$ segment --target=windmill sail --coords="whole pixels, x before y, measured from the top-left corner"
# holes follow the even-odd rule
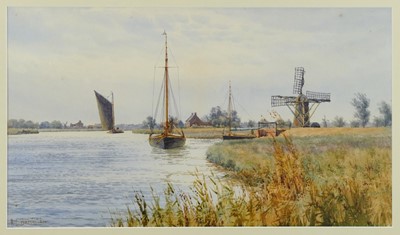
[[[315,100],[317,102],[329,102],[330,100],[330,93],[315,92],[311,91],[306,91],[306,96],[307,96],[309,100]]]
[[[304,95],[302,90],[305,82],[304,77],[305,71],[303,67],[296,67],[295,70],[293,88],[293,94],[298,96],[284,96],[276,95],[271,97],[271,107],[283,106],[287,106],[294,115],[293,125],[296,127],[309,127],[311,124],[310,120],[319,104],[323,102],[330,102],[330,93],[314,92],[310,91],[306,91],[306,94]]]
[[[276,95],[271,97],[271,107],[286,106],[291,105],[295,103],[296,103],[296,97],[292,96],[282,96]]]
[[[305,72],[303,67],[296,67],[295,70],[294,82],[293,87],[293,94],[302,94],[302,89],[304,85],[304,74]]]

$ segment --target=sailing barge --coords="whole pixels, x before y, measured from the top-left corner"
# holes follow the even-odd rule
[[[257,137],[253,134],[234,134],[232,131],[232,99],[231,84],[229,81],[229,93],[228,112],[228,133],[226,134],[224,133],[222,137],[223,140],[231,140],[248,139],[252,139]]]
[[[123,133],[122,129],[116,128],[115,129],[115,125],[114,104],[114,98],[113,93],[111,94],[112,98],[111,101],[110,101],[99,93],[95,91],[94,90],[95,93],[98,109],[101,123],[103,130],[108,130],[108,133]]]
[[[157,134],[151,133],[149,136],[149,144],[153,147],[164,149],[169,149],[181,147],[185,145],[186,139],[182,129],[179,134],[173,134],[174,124],[172,118],[169,118],[169,94],[170,90],[169,85],[168,60],[168,56],[167,35],[165,31],[162,35],[166,36],[165,37],[165,55],[164,78],[164,84],[163,97],[165,102],[164,107],[165,118],[164,125],[164,130],[162,134]]]

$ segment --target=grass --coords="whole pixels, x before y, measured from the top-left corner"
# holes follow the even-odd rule
[[[227,141],[214,145],[208,150],[207,158],[229,170],[235,181],[220,182],[214,177],[207,178],[198,173],[190,192],[183,192],[168,184],[162,197],[154,192],[151,202],[146,202],[142,193],[138,191],[134,196],[133,208],[127,208],[127,213],[115,214],[110,225],[115,226],[388,226],[392,225],[391,130],[382,128],[365,130],[332,133],[327,130],[323,133],[307,135],[306,130],[299,130],[274,139],[267,138],[248,141]]]

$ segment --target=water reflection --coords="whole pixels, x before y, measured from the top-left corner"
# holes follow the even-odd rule
[[[184,157],[184,156],[189,154],[189,151],[187,146],[183,146],[183,147],[171,149],[166,149],[154,148],[154,147],[152,148],[151,153],[157,156],[177,157]]]

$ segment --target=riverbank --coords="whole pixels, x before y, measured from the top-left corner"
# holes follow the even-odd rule
[[[159,204],[160,197],[156,194],[151,202],[145,202],[140,192],[135,194],[133,207],[128,209],[127,216],[117,216],[112,219],[111,226],[392,226],[392,220],[392,134],[389,128],[301,128],[289,130],[277,138],[262,138],[250,140],[224,141],[217,143],[209,148],[206,155],[208,160],[225,168],[234,181],[221,183],[217,178],[200,176],[193,184],[192,192],[187,193],[178,191],[172,184],[167,184],[163,197],[166,201],[165,207]]]
[[[293,142],[296,147],[301,153],[309,155],[310,153],[323,155],[327,152],[334,152],[344,148],[348,152],[355,152],[354,155],[359,155],[359,153],[373,148],[390,150],[391,144],[391,128],[293,128],[285,131],[283,135],[276,138],[277,141],[282,141],[285,136],[289,137]],[[230,170],[238,171],[259,168],[264,165],[272,165],[269,161],[273,155],[273,144],[274,139],[267,137],[250,140],[234,141],[224,141],[210,147],[207,153],[207,159]]]
[[[232,177],[242,182],[247,186],[260,190],[267,195],[269,208],[275,213],[270,215],[281,223],[289,225],[337,225],[352,226],[382,225],[387,226],[392,224],[392,180],[391,176],[392,168],[392,133],[390,128],[298,128],[289,130],[282,136],[275,139],[270,138],[258,139],[250,141],[226,141],[218,143],[210,147],[207,152],[207,159],[221,166],[230,171]]]
[[[8,128],[7,131],[7,135],[13,135],[30,134],[37,134],[40,132],[36,129],[24,129],[12,128]]]
[[[99,131],[104,131],[100,129],[86,129],[88,128],[80,129],[52,129],[48,128],[44,129],[39,129],[13,128],[8,128],[7,131],[7,135],[11,135],[30,134],[38,134],[41,132],[74,132]]]

